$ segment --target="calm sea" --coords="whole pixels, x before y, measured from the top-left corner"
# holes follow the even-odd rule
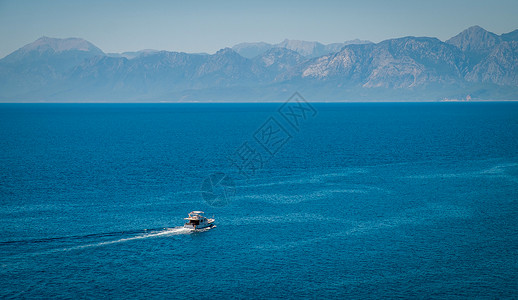
[[[277,104],[0,104],[0,298],[200,298],[228,299],[265,298],[518,298],[518,103],[424,103],[318,104],[289,112]],[[215,216],[217,227],[204,232],[190,233],[181,228],[188,211],[199,210]],[[225,174],[229,184],[212,192],[221,202],[207,196],[206,180]]]

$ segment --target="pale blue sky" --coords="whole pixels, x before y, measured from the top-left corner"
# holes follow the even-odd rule
[[[325,43],[339,42],[356,38],[367,39],[376,42],[389,38],[405,36],[434,36],[444,40],[473,25],[479,25],[490,31],[500,34],[518,29],[518,0],[481,1],[477,0],[448,0],[426,1],[410,0],[318,1],[242,1],[207,1],[203,0],[185,1],[132,1],[128,0],[102,1],[95,0],[83,1],[36,1],[18,0],[8,1],[0,0],[0,58],[41,36],[60,37],[79,37],[88,40],[106,52],[133,51],[148,48],[162,50],[213,53],[219,49],[241,42],[263,41],[273,43],[281,42],[284,38],[317,41]]]

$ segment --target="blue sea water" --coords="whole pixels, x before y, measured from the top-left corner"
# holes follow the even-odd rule
[[[268,298],[518,298],[518,103],[397,103],[335,104],[315,103],[316,113],[293,127],[279,115],[279,104],[1,104],[0,114],[0,298],[206,298],[223,299]],[[231,162],[243,145],[257,147],[256,132],[272,117],[290,138],[246,180]],[[204,178],[219,171],[229,175],[235,182],[235,195],[222,207],[209,206],[199,192]],[[215,216],[217,227],[201,233],[190,233],[181,228],[188,211],[199,210]]]

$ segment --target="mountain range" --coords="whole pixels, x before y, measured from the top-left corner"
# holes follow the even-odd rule
[[[285,40],[277,44],[259,43],[243,43],[220,50],[214,54],[147,50],[119,53],[106,53],[88,41],[76,38],[62,39],[43,37],[0,59],[0,102],[115,102],[252,101],[283,101],[297,90],[309,100],[316,101],[427,101],[454,99],[493,100],[518,100],[518,30],[499,35],[490,32],[478,26],[474,26],[445,41],[429,37],[406,37],[390,39],[377,43],[358,40],[325,45],[318,42]]]

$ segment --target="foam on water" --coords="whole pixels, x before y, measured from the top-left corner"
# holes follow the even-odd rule
[[[314,185],[324,183],[330,178],[334,178],[349,177],[358,174],[365,174],[370,171],[365,168],[348,168],[346,169],[341,169],[334,172],[324,173],[311,174],[302,176],[293,175],[289,176],[279,176],[268,178],[270,182],[263,182],[265,178],[262,178],[262,182],[258,183],[244,183],[236,185],[236,187],[247,187],[245,188],[262,187],[278,186],[287,185],[301,185],[312,184]]]
[[[446,204],[428,204],[425,206],[417,208],[407,209],[396,216],[379,220],[375,220],[362,222],[356,222],[356,224],[346,224],[350,221],[335,219],[334,228],[332,233],[325,234],[318,237],[292,242],[276,243],[269,243],[255,246],[254,248],[264,250],[274,251],[306,245],[331,239],[342,238],[353,235],[367,234],[373,231],[394,228],[405,225],[429,224],[450,218],[457,218],[464,219],[469,217],[472,213],[468,208]]]
[[[61,252],[66,252],[83,249],[100,247],[123,243],[129,242],[137,240],[147,239],[180,235],[187,235],[195,232],[180,226],[172,228],[164,228],[160,230],[151,230],[147,232],[149,230],[143,230],[125,233],[119,233],[116,235],[130,235],[132,236],[105,241],[85,243],[76,246],[57,248],[29,253],[16,253],[12,258],[21,257],[31,257],[56,253]],[[76,236],[72,237],[65,237],[43,240],[32,240],[7,242],[3,245],[14,244],[29,244],[33,243],[37,244],[46,242],[51,248],[54,242],[64,243],[62,242],[76,243],[76,241],[81,241],[85,239],[101,239],[115,235],[117,233],[107,233],[103,234],[94,234],[80,237]],[[208,230],[199,230],[196,232],[203,232]]]
[[[429,179],[452,178],[474,178],[481,177],[500,178],[508,180],[514,182],[518,182],[518,177],[514,176],[507,173],[507,168],[510,168],[518,166],[518,164],[514,163],[509,163],[505,164],[499,164],[492,167],[470,172],[449,173],[445,173],[425,174],[404,176],[401,178],[408,179]]]
[[[22,252],[11,255],[9,260],[1,264],[0,267],[5,268],[23,264],[23,261],[30,258],[33,259],[37,257],[42,256],[85,249],[90,249],[131,242],[138,240],[161,238],[182,235],[198,234],[208,231],[217,227],[215,224],[214,226],[194,231],[190,229],[179,226],[171,228],[164,228],[159,230],[155,229],[148,229],[123,233],[111,233],[93,234],[86,236],[80,236],[62,237],[50,239],[38,240],[25,240],[8,242],[4,242],[3,245],[14,244],[49,243],[49,246],[56,242],[60,243],[67,242],[75,243],[79,240],[80,244],[84,239],[101,239],[115,235],[131,235],[130,237],[126,237],[105,241],[85,243],[75,246],[52,249],[26,253]]]
[[[335,218],[331,218],[322,214],[306,213],[288,213],[290,214],[276,215],[247,216],[243,217],[241,216],[238,218],[227,218],[223,217],[218,219],[227,226],[252,225],[268,224],[283,223],[306,223],[309,221],[328,221],[332,220],[337,222],[344,219]]]
[[[308,201],[313,201],[326,198],[332,196],[336,194],[367,194],[372,190],[376,190],[375,188],[361,187],[363,188],[339,189],[323,189],[309,193],[292,194],[276,193],[255,194],[245,195],[238,198],[245,200],[257,200],[263,202],[274,204],[297,204]]]
[[[54,250],[57,251],[69,251],[86,248],[103,246],[127,242],[135,240],[152,238],[168,236],[184,234],[189,234],[193,232],[187,228],[181,227],[176,227],[172,228],[166,228],[161,231],[143,234],[132,237],[118,239],[116,240],[94,243],[67,248]]]

